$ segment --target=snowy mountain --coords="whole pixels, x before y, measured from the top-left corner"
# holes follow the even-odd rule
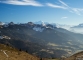
[[[28,27],[33,28],[33,30],[41,32],[46,29],[49,28],[53,29],[58,28],[62,28],[72,32],[78,33],[82,33],[83,35],[83,23],[80,24],[76,26],[74,26],[63,24],[54,23],[50,23],[42,21],[37,21],[39,22],[30,22],[22,24],[19,25],[26,26],[27,26],[28,23]],[[0,22],[0,25],[5,25],[3,26],[8,27],[8,25],[14,25],[14,23],[12,22],[5,24],[7,23]]]
[[[65,54],[69,54],[69,51],[71,51],[71,54],[76,52],[80,50],[83,50],[83,42],[82,44],[83,40],[83,35],[81,34],[71,32],[66,29],[64,29],[63,30],[62,25],[63,27],[66,26],[67,28],[71,26],[65,25],[57,24],[55,23],[51,23],[45,24],[45,22],[37,23],[30,22],[21,24],[16,24],[12,22],[11,22],[7,24],[7,27],[5,27],[5,25],[0,26],[3,28],[0,28],[1,34],[0,33],[1,40],[0,38],[0,43],[8,44],[16,48],[20,49],[20,48],[25,51],[27,50],[30,54],[35,54],[36,56],[43,57],[60,57]]]
[[[53,27],[62,28],[69,30],[71,28],[69,27],[73,27],[72,26],[64,24],[52,23],[50,23],[42,21],[37,21],[39,22],[34,22],[34,24],[38,24],[44,26],[48,25],[52,25]]]
[[[76,26],[71,27],[70,30],[71,31],[76,33],[80,33],[83,34],[83,23],[81,24],[80,24]]]
[[[76,26],[68,25],[64,24],[52,23],[51,23],[40,21],[33,23],[36,24],[44,26],[44,27],[54,29],[55,27],[58,28],[62,28],[75,33],[79,33],[83,34],[83,23],[80,24]],[[32,28],[37,31],[38,31],[42,32],[44,29],[45,28],[37,27]]]
[[[44,26],[49,23],[41,21],[39,21],[37,22],[34,22],[34,24],[38,24]]]

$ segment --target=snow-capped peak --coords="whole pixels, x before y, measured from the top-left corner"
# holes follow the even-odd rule
[[[34,22],[34,24],[38,24],[44,26],[46,26],[46,23],[42,21],[37,21],[39,22]]]
[[[37,24],[43,24],[45,22],[41,21],[38,21],[33,23]]]

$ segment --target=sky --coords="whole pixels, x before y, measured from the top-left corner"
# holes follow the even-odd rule
[[[69,25],[77,25],[81,23],[83,23],[83,0],[0,0],[0,21],[3,22],[12,22],[10,21],[17,23],[26,23],[30,21],[34,22],[38,21],[42,21],[52,23],[66,24]]]

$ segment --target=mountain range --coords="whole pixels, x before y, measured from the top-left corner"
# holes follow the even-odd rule
[[[0,43],[2,44],[6,44],[15,48],[20,49],[23,51],[27,51],[30,54],[35,55],[41,58],[60,58],[61,56],[65,56],[67,57],[72,55],[73,54],[83,50],[83,42],[82,44],[83,40],[83,34],[77,33],[72,32],[66,29],[59,27],[57,27],[57,25],[53,23],[52,24],[41,22],[34,22],[36,23],[32,22],[24,23],[16,24],[12,22],[11,22],[7,24],[3,23],[5,24],[0,24]],[[73,28],[75,27],[70,27]]]

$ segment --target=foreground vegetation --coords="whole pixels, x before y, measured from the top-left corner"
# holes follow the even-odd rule
[[[5,44],[0,44],[0,60],[40,60],[38,57],[34,56],[31,55],[25,52],[14,48],[9,46],[3,45]]]

